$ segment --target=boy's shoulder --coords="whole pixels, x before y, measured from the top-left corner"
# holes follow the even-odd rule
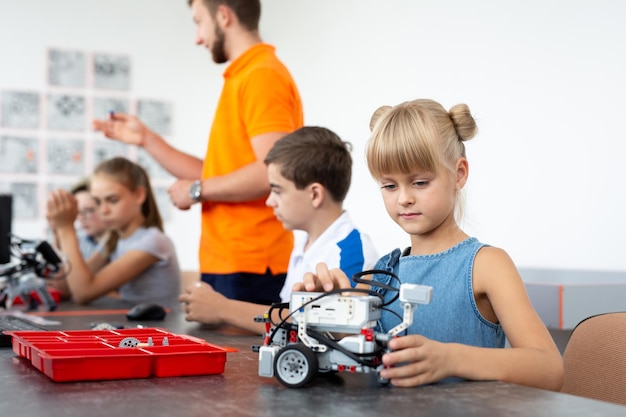
[[[356,228],[349,215],[347,211],[344,210],[339,216],[335,218],[333,222],[325,229],[322,235],[327,240],[333,239],[338,240],[343,239],[354,230],[357,229]]]

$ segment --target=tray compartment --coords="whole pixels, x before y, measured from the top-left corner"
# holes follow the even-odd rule
[[[189,345],[160,346],[146,347],[141,349],[155,355],[153,372],[156,377],[170,377],[191,375],[220,374],[224,371],[226,359],[226,350],[220,347],[214,346],[209,346]]]
[[[44,353],[34,349],[31,361],[34,367],[38,369],[56,382],[63,382],[81,380],[105,380],[118,379],[147,378],[151,376],[152,358],[135,349],[129,349],[121,355],[119,351],[109,348],[91,349],[87,357],[82,350],[67,349],[57,350],[49,350]]]

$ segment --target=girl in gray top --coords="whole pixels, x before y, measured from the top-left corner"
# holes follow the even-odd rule
[[[180,291],[180,272],[174,247],[171,241],[163,232],[162,222],[148,177],[144,169],[127,159],[119,157],[102,162],[96,168],[90,182],[90,191],[98,207],[101,219],[110,231],[108,239],[99,246],[99,250],[85,262],[81,256],[73,223],[77,214],[76,199],[68,192],[61,189],[54,191],[47,202],[47,218],[57,235],[70,265],[66,278],[73,301],[84,304],[119,289],[120,299],[134,303],[152,301],[168,305],[174,303]]]

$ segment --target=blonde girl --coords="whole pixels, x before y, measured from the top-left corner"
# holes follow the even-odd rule
[[[366,152],[368,168],[379,185],[386,210],[390,216],[410,237],[411,246],[403,250],[397,249],[381,258],[374,268],[394,273],[403,282],[433,286],[432,302],[417,309],[408,334],[391,340],[388,347],[393,351],[383,356],[383,363],[388,367],[381,371],[381,377],[389,379],[395,386],[414,386],[431,383],[454,377],[472,380],[499,380],[559,391],[563,377],[562,359],[549,333],[532,307],[520,276],[513,262],[504,250],[484,244],[464,232],[458,225],[455,214],[459,211],[459,194],[468,179],[469,167],[464,143],[475,135],[477,127],[467,105],[459,104],[446,111],[438,102],[423,99],[403,103],[393,107],[385,106],[375,111],[370,124],[372,132]],[[303,283],[293,289],[317,290],[350,287],[347,277],[338,270],[330,270],[319,264],[316,275],[307,275]],[[398,316],[383,311],[379,330],[386,332],[399,322]],[[374,274],[372,280],[394,285],[388,274]],[[397,300],[389,306],[392,311],[401,316],[403,311]],[[396,293],[379,289],[389,302]],[[505,337],[512,347],[505,348]]]

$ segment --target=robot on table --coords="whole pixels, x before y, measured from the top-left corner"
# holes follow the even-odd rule
[[[289,314],[278,323],[274,323],[271,318],[271,310],[265,316],[254,319],[266,323],[266,332],[263,345],[254,349],[259,351],[259,375],[263,377],[275,377],[284,385],[292,388],[301,387],[311,382],[318,373],[343,371],[367,373],[374,372],[378,373],[383,367],[381,357],[387,350],[387,342],[412,324],[414,310],[418,304],[429,304],[432,297],[432,287],[413,284],[401,284],[399,288],[399,299],[403,306],[402,322],[386,333],[376,332],[375,328],[384,306],[382,297],[368,290],[338,290],[327,293],[301,292],[292,293],[289,305]],[[384,384],[389,382],[379,377],[379,383]]]

